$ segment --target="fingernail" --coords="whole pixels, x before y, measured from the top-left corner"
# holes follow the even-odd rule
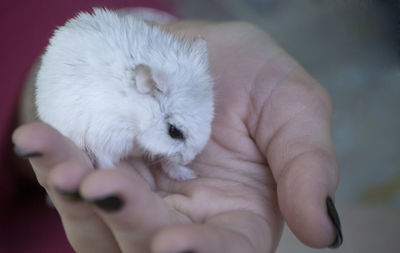
[[[81,201],[82,199],[81,195],[80,195],[79,191],[73,191],[65,190],[58,188],[56,188],[56,191],[62,196],[66,199],[70,201]]]
[[[100,199],[92,200],[88,201],[94,204],[101,209],[107,212],[114,212],[118,211],[122,208],[124,203],[123,203],[122,199],[115,195],[111,195]]]
[[[192,250],[187,250],[183,251],[178,253],[196,253],[196,251]]]
[[[342,245],[343,241],[343,237],[341,227],[340,219],[338,214],[334,203],[333,202],[331,197],[329,195],[326,200],[327,210],[329,216],[335,228],[336,232],[336,238],[334,242],[330,247],[330,248],[334,249],[338,248]]]
[[[27,152],[23,151],[17,147],[15,145],[14,149],[14,153],[18,156],[22,158],[29,158],[38,157],[42,156],[42,154],[38,152]]]

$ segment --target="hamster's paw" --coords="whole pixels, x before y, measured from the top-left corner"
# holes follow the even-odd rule
[[[115,167],[115,163],[113,161],[112,157],[107,155],[100,155],[102,156],[98,156],[98,158],[94,160],[94,164],[96,168],[103,169],[114,169]]]
[[[184,166],[174,163],[165,163],[167,164],[162,164],[162,167],[164,171],[169,177],[178,181],[183,181],[191,179],[197,178],[197,177],[196,173],[192,170]]]

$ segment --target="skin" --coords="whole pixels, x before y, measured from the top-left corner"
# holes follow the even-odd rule
[[[211,73],[216,78],[215,91],[216,110],[211,139],[204,150],[189,166],[200,175],[197,179],[181,182],[170,180],[157,168],[148,168],[140,161],[121,162],[117,170],[94,170],[86,154],[50,126],[37,122],[22,125],[12,134],[15,145],[25,152],[41,152],[42,156],[29,159],[38,181],[46,189],[61,217],[68,239],[76,252],[139,252],[172,253],[193,250],[200,253],[227,252],[273,252],[278,245],[284,221],[302,242],[313,247],[328,247],[335,241],[336,233],[327,214],[325,201],[328,195],[333,197],[338,183],[338,169],[330,135],[332,108],[330,99],[325,90],[300,67],[293,59],[274,43],[268,35],[253,25],[241,22],[214,23],[192,22],[179,22],[164,27],[178,36],[190,39],[199,34],[208,42]],[[89,201],[116,194],[125,202],[121,210],[108,213]],[[70,201],[57,192],[56,188],[68,191],[79,191],[84,201]]]

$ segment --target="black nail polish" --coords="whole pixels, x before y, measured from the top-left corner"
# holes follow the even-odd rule
[[[335,228],[337,235],[334,243],[329,247],[333,249],[339,248],[342,244],[343,242],[343,238],[341,226],[340,219],[335,206],[330,196],[328,196],[326,200],[327,210],[329,216]]]
[[[42,154],[38,152],[25,152],[20,149],[19,148],[15,146],[14,149],[14,153],[18,156],[22,158],[29,158],[38,157],[42,156]]]
[[[178,253],[196,253],[196,251],[192,250],[187,250],[183,251]]]
[[[122,208],[124,203],[123,202],[121,198],[115,195],[112,195],[99,199],[88,201],[92,203],[93,203],[98,207],[107,212],[114,212],[118,211]]]
[[[56,188],[56,191],[62,196],[66,199],[70,201],[81,201],[82,199],[80,194],[79,191],[71,191],[60,189],[61,188]]]

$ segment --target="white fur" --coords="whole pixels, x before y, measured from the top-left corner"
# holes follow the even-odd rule
[[[147,156],[151,159],[161,159],[161,164],[165,171],[173,178],[182,180],[195,177],[193,171],[182,166],[188,164],[205,146],[210,136],[213,113],[213,81],[208,69],[207,47],[205,41],[200,39],[190,43],[181,40],[155,26],[151,26],[143,21],[132,16],[122,16],[107,10],[95,9],[93,14],[81,13],[56,30],[43,56],[36,83],[36,101],[39,117],[71,139],[94,159],[100,168],[109,168],[128,156]],[[183,130],[186,139],[182,141],[171,138],[168,133],[168,123],[173,124]],[[138,66],[145,66],[149,69],[136,77]],[[150,91],[141,85],[152,85]]]

